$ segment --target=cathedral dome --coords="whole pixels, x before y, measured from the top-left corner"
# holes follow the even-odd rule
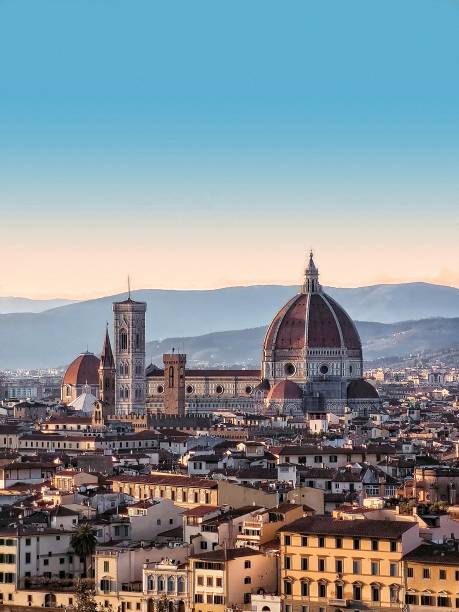
[[[345,384],[349,379],[360,378],[362,374],[362,347],[358,332],[351,318],[335,300],[323,291],[319,281],[319,274],[311,252],[305,272],[304,282],[297,294],[278,311],[269,326],[264,339],[262,375],[272,384],[284,378],[293,379],[296,383],[303,384],[326,377],[330,381],[332,377],[337,384],[341,379]],[[336,391],[343,400],[346,392],[346,384],[341,391]]]
[[[350,382],[347,389],[347,395],[348,399],[379,399],[379,395],[377,391],[373,385],[367,381],[363,379],[359,379]]]
[[[325,293],[305,294],[300,293],[293,298],[277,313],[268,329],[265,339],[264,348],[271,351],[282,350],[312,348],[346,348],[361,351],[361,342],[357,331],[350,317],[338,303]]]
[[[79,355],[68,367],[65,373],[63,381],[63,385],[98,385],[98,372],[100,361],[93,353],[86,352]]]
[[[289,380],[282,380],[275,385],[269,392],[267,398],[267,402],[274,401],[297,400],[302,399],[303,395],[301,388],[295,383]]]
[[[361,341],[353,321],[341,306],[332,298],[323,291],[318,279],[319,274],[311,252],[308,266],[305,272],[305,280],[300,292],[278,311],[269,327],[265,337],[264,346],[265,351],[281,351],[311,349],[347,349],[361,352]]]

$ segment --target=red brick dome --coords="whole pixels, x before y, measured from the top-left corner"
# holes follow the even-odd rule
[[[283,380],[274,385],[274,386],[269,392],[267,398],[268,402],[269,401],[301,400],[303,396],[302,390],[297,384],[290,380]]]
[[[85,352],[78,356],[68,367],[64,375],[63,384],[72,385],[83,385],[87,383],[89,385],[98,385],[98,372],[100,361],[95,355],[89,352]]]
[[[361,342],[355,326],[350,317],[339,304],[328,295],[322,292],[316,293],[299,293],[294,297],[277,313],[267,331],[264,344],[265,351],[270,351],[311,348],[323,348],[356,350],[361,352]]]
[[[379,395],[377,391],[373,385],[367,381],[363,379],[359,379],[350,382],[347,389],[347,395],[348,399],[378,399]]]

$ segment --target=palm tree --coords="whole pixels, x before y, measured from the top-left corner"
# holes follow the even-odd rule
[[[75,532],[73,534],[71,540],[71,545],[77,555],[83,559],[83,574],[86,578],[87,570],[87,561],[88,557],[91,558],[95,551],[97,543],[97,540],[95,531],[89,523],[86,522],[79,525]]]

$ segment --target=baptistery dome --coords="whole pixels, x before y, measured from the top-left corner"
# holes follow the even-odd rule
[[[359,335],[351,318],[337,302],[323,291],[318,281],[318,272],[311,253],[308,265],[305,272],[305,279],[300,291],[276,314],[266,333],[263,350],[263,376],[274,384],[278,380],[287,378],[299,383],[306,383],[316,378],[322,379],[326,377],[353,379],[362,377],[362,349]]]

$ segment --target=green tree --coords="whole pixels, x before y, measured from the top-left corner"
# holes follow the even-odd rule
[[[163,595],[160,599],[156,601],[156,612],[169,612],[176,609],[175,603],[166,596],[168,595]]]
[[[97,540],[95,531],[88,522],[86,522],[79,525],[75,532],[73,534],[71,540],[71,545],[77,555],[83,559],[83,576],[87,577],[87,564],[88,558],[91,560],[96,548]]]
[[[92,586],[87,581],[79,579],[77,583],[75,589],[75,612],[98,612],[98,607],[95,598],[95,592]]]

